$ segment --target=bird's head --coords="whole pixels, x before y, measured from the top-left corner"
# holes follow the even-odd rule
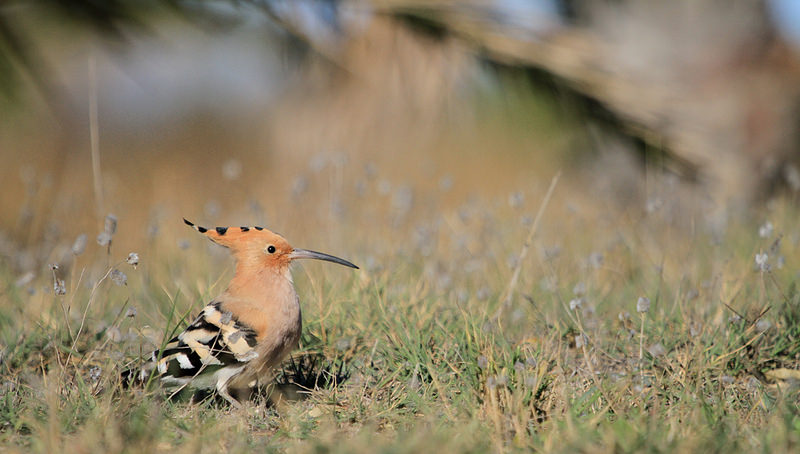
[[[210,229],[196,225],[184,218],[185,223],[207,237],[212,241],[231,250],[240,263],[279,270],[285,270],[294,259],[314,259],[327,261],[357,269],[357,266],[346,260],[331,255],[309,250],[294,248],[282,236],[262,227],[218,227]]]

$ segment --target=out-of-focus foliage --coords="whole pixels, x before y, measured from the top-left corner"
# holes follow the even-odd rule
[[[39,0],[3,2],[0,6],[0,91],[12,98],[24,78],[34,80],[48,103],[58,105],[59,93],[38,48],[42,25],[72,27],[78,32],[91,31],[105,45],[123,49],[131,35],[153,36],[150,23],[169,13],[194,24],[219,30],[258,14],[274,33],[269,36],[291,59],[312,54],[346,72],[352,70],[341,53],[342,43],[358,35],[365,23],[389,18],[426,37],[457,39],[475,58],[500,68],[516,70],[579,101],[587,122],[596,123],[628,143],[627,147],[645,154],[657,151],[669,170],[695,182],[703,182],[717,206],[748,204],[781,186],[800,191],[797,122],[800,100],[800,62],[789,33],[780,33],[786,26],[784,1],[729,1],[724,8],[713,2],[677,1],[673,2],[639,1],[591,2],[546,0],[532,1],[307,0],[165,1],[151,0],[79,1]]]
[[[148,36],[154,32],[147,24],[166,14],[176,14],[196,25],[224,31],[228,27],[242,20],[249,14],[261,14],[269,18],[281,34],[275,35],[288,41],[294,50],[302,53],[305,49],[305,32],[301,23],[313,20],[335,31],[339,20],[337,9],[340,0],[319,0],[296,2],[277,0],[227,0],[217,1],[143,0],[11,0],[0,3],[0,91],[5,97],[13,99],[22,78],[31,78],[46,95],[56,95],[46,63],[40,56],[39,44],[43,26],[73,28],[77,34],[90,32],[106,46],[125,46],[130,38],[137,36]]]

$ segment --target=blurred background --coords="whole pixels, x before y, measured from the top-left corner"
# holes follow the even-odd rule
[[[113,246],[122,257],[132,250],[169,253],[187,247],[191,232],[182,225],[181,216],[205,225],[263,225],[284,234],[294,245],[340,254],[379,264],[370,254],[382,241],[427,241],[433,217],[480,215],[481,206],[524,206],[521,222],[527,226],[554,174],[564,172],[555,199],[564,214],[581,208],[607,216],[658,212],[666,223],[723,230],[729,220],[781,193],[793,198],[800,186],[797,163],[800,80],[800,5],[792,0],[685,1],[469,0],[127,1],[6,0],[0,3],[0,182],[0,253],[16,276],[42,272],[46,263],[69,263],[75,238],[85,233],[93,245],[109,212],[119,220]]]

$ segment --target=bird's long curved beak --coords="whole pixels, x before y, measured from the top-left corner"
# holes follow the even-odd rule
[[[295,248],[289,255],[289,259],[314,259],[327,261],[335,263],[356,269],[359,269],[359,267],[348,261],[331,255],[314,251]]]

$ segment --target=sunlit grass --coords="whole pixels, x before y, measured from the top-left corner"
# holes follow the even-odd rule
[[[567,139],[563,132],[520,134],[530,122],[551,120],[527,118],[507,135],[499,120],[478,131],[459,127],[425,150],[411,150],[403,162],[341,152],[323,153],[304,159],[281,156],[242,165],[242,175],[226,175],[227,160],[183,166],[159,158],[135,163],[120,155],[105,161],[118,173],[109,192],[119,224],[113,233],[76,201],[75,216],[64,216],[61,234],[3,243],[5,261],[0,261],[0,444],[18,452],[251,452],[255,450],[303,452],[468,452],[540,450],[545,452],[730,451],[796,452],[800,446],[799,382],[800,356],[800,293],[797,289],[800,211],[791,200],[779,199],[713,228],[699,202],[673,199],[671,183],[650,182],[622,204],[601,187],[625,171],[566,169],[543,213],[526,258],[518,260],[550,181],[563,161],[552,157]],[[294,268],[294,278],[302,301],[304,329],[300,347],[276,374],[275,383],[238,412],[213,395],[184,393],[170,400],[160,387],[122,390],[118,374],[160,345],[224,287],[233,270],[226,253],[181,224],[183,215],[204,224],[264,224],[284,234],[294,245],[332,253],[362,266],[358,273],[310,262]],[[152,166],[156,189],[147,197],[124,191],[145,183],[123,169],[145,170]],[[38,195],[22,199],[36,225],[47,226]],[[516,267],[520,276],[509,303],[503,301]],[[27,274],[30,262],[59,264]],[[70,197],[89,196],[78,178]],[[551,154],[537,160],[539,138]],[[87,234],[86,248],[76,241],[78,232]]]
[[[327,234],[338,239],[334,252],[357,261],[364,269],[354,275],[314,263],[294,270],[306,321],[300,348],[277,376],[278,390],[236,412],[212,395],[167,399],[157,386],[146,390],[122,390],[117,373],[185,324],[185,317],[222,289],[231,267],[224,257],[215,258],[200,237],[189,237],[190,248],[165,254],[160,242],[176,244],[175,238],[162,238],[140,250],[137,268],[125,262],[129,252],[92,246],[69,267],[56,269],[57,279],[68,279],[66,295],[53,294],[51,274],[20,285],[9,268],[2,271],[5,303],[2,308],[3,378],[0,406],[3,444],[12,449],[41,451],[66,450],[142,451],[218,449],[241,453],[256,448],[299,451],[369,452],[468,451],[536,449],[550,452],[725,449],[794,452],[800,441],[797,375],[774,376],[773,370],[797,371],[800,352],[800,296],[797,285],[797,209],[781,201],[765,213],[775,230],[760,238],[759,222],[743,221],[719,237],[658,220],[659,213],[614,215],[583,205],[564,206],[564,197],[579,195],[568,175],[541,220],[541,228],[522,267],[518,291],[507,306],[501,300],[527,232],[544,191],[530,188],[522,201],[473,199],[457,209],[423,214],[413,207],[398,221],[395,207],[380,212],[387,224],[373,232],[356,208]],[[754,256],[766,252],[768,267],[758,267]],[[113,269],[126,275],[126,281],[110,278]],[[637,307],[638,298],[649,298],[649,307]]]

